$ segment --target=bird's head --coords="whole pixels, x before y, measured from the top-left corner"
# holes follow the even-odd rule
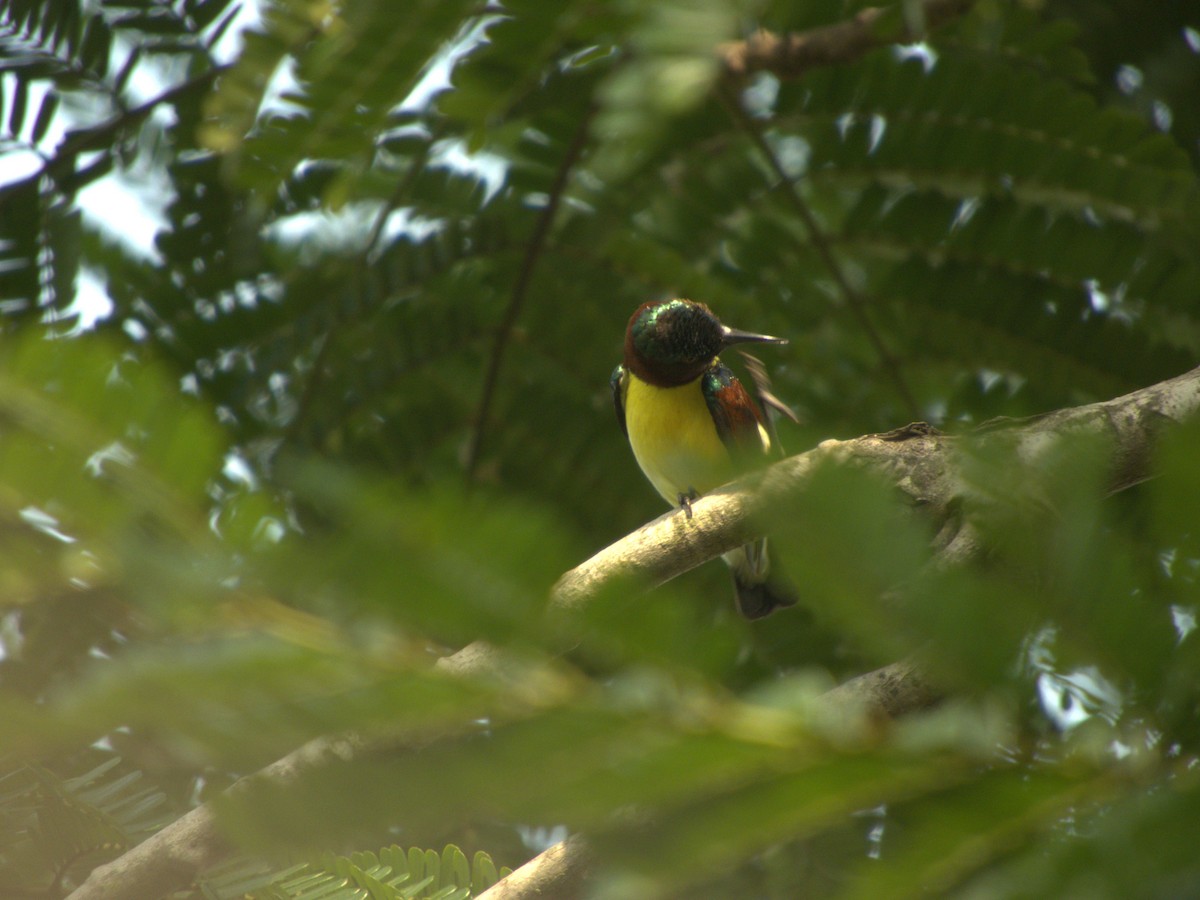
[[[786,343],[785,339],[741,331],[722,324],[706,305],[686,299],[647,302],[635,310],[627,326],[624,350],[624,362],[627,368],[645,381],[665,388],[685,384],[700,376],[725,347],[741,342]]]

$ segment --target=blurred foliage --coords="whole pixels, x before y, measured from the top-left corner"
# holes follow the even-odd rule
[[[63,896],[92,869],[208,799],[244,854],[179,896],[467,896],[566,832],[593,838],[597,896],[1185,896],[1199,893],[1200,634],[1197,619],[1200,428],[1166,430],[1150,482],[1107,498],[1106,447],[1066,440],[1019,466],[1001,433],[988,432],[965,453],[964,502],[990,553],[976,569],[929,568],[930,523],[896,507],[890,490],[854,472],[820,472],[802,508],[775,528],[776,555],[803,588],[804,606],[750,625],[734,615],[725,573],[713,564],[647,596],[621,585],[572,617],[544,616],[549,588],[563,570],[661,511],[612,420],[607,382],[630,310],[649,297],[693,296],[736,325],[792,338],[767,363],[804,424],[780,423],[790,451],[923,418],[948,429],[1107,398],[1185,371],[1200,353],[1199,17],[1183,3],[982,0],[918,45],[886,47],[783,83],[766,73],[734,86],[723,81],[715,48],[761,27],[790,32],[842,21],[863,3],[764,0],[420,2],[277,0],[244,10],[236,0],[0,0],[0,747],[0,895]],[[889,726],[823,708],[818,698],[833,682],[918,651],[953,699]],[[351,730],[392,747],[248,793],[222,789],[311,738]],[[464,678],[431,666],[438,657],[479,638],[503,649],[500,672]],[[152,247],[105,189],[160,215]],[[98,284],[112,305],[100,318],[79,299]]]
[[[208,900],[355,900],[366,897],[372,900],[464,900],[481,893],[512,871],[506,868],[498,870],[489,856],[480,850],[470,861],[460,848],[450,843],[440,854],[432,850],[408,849],[393,845],[378,852],[358,851],[349,856],[323,855],[318,861],[300,863],[280,871],[262,871],[249,860],[237,860],[219,868],[203,880],[201,889]]]

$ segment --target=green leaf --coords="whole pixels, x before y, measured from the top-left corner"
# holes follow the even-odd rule
[[[31,143],[36,144],[40,143],[45,136],[58,108],[59,98],[55,93],[47,92],[40,104],[31,134]]]
[[[666,896],[672,888],[707,877],[778,842],[811,835],[858,810],[957,782],[965,775],[933,757],[925,760],[892,760],[877,757],[848,755],[829,759],[799,772],[762,777],[749,785],[696,803],[684,804],[647,827],[618,832],[600,844],[604,851],[615,855],[616,864],[641,876],[634,883],[644,896]]]
[[[447,863],[463,854],[454,845],[448,845],[440,857],[435,851],[413,847],[407,851],[392,844],[377,853],[358,851],[346,856],[325,854],[318,860],[272,872],[256,872],[248,878],[243,871],[222,872],[201,881],[205,896],[222,900],[244,897],[259,900],[331,900],[368,897],[372,900],[466,900],[474,894],[470,880],[459,880],[460,871]],[[416,854],[424,860],[435,860],[434,866],[443,865],[448,873],[440,885],[418,875],[418,870],[410,866],[408,858]],[[492,865],[489,857],[481,851],[477,855]]]
[[[426,2],[408,6],[403,23],[397,21],[391,4],[360,0],[340,7],[335,18],[323,22],[324,13],[316,4],[298,1],[273,5],[267,20],[267,31],[248,36],[241,56],[210,102],[211,121],[204,141],[212,148],[226,153],[239,148],[238,166],[244,180],[264,198],[305,159],[369,156],[393,109],[409,96],[429,62],[429,48],[452,38],[461,27],[470,3]],[[300,108],[300,114],[249,134],[255,113],[268,83],[268,76],[284,55],[295,53],[295,75],[301,86],[289,99]]]
[[[1055,831],[1076,805],[1105,795],[1110,788],[1102,782],[1009,769],[984,774],[968,783],[889,808],[883,841],[886,861],[860,865],[842,896],[849,898],[929,896],[930,892],[945,895],[994,863],[1032,845]]]

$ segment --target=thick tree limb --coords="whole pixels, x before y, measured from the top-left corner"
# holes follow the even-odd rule
[[[616,580],[635,577],[654,583],[664,582],[756,536],[756,522],[763,514],[788,508],[801,497],[815,467],[824,460],[868,467],[882,474],[914,504],[947,521],[938,556],[949,565],[971,558],[979,545],[968,522],[958,522],[951,513],[962,488],[954,460],[959,439],[917,424],[885,434],[822,443],[818,448],[780,462],[756,479],[757,491],[735,486],[695,501],[691,521],[677,511],[663,516],[611,545],[563,576],[554,589],[553,603],[564,608],[583,606]],[[1200,371],[1199,367],[1184,375],[1109,401],[1056,412],[1028,420],[995,424],[984,430],[978,440],[1006,440],[1018,460],[1029,464],[1051,449],[1062,435],[1086,434],[1108,437],[1113,448],[1112,487],[1117,490],[1145,479],[1154,441],[1164,424],[1183,421],[1200,413]],[[70,900],[139,900],[186,887],[199,871],[220,861],[230,850],[218,832],[210,807],[203,806],[185,815],[121,857],[93,871]],[[853,679],[825,694],[828,702],[839,706],[851,704],[889,718],[928,707],[937,695],[911,662],[899,662]],[[569,897],[582,872],[583,841],[574,841],[521,867],[522,876],[487,894],[491,898]],[[307,770],[357,752],[353,738],[322,738],[308,744],[230,789],[239,790],[260,779],[288,782]],[[493,668],[500,652],[479,641],[439,662],[439,667],[462,676]]]
[[[863,710],[878,718],[893,718],[930,708],[939,702],[941,695],[924,677],[915,663],[910,660],[903,660],[855,677],[826,692],[822,698],[823,702],[833,708],[851,707]]]
[[[521,898],[552,898],[556,900],[566,900],[580,895],[583,887],[588,865],[589,851],[585,840],[578,834],[554,845],[516,870],[479,896],[476,900],[517,900]]]
[[[971,7],[973,0],[925,0],[916,22],[904,19],[888,28],[886,17],[897,9],[866,8],[849,20],[810,30],[781,36],[765,31],[759,31],[748,39],[721,45],[719,52],[726,73],[733,77],[741,77],[759,71],[768,71],[782,79],[798,78],[811,69],[853,62],[872,50],[885,45],[920,40],[930,31],[964,13]]]
[[[757,521],[794,503],[821,462],[832,461],[870,466],[881,471],[916,504],[944,514],[956,490],[949,457],[955,438],[937,432],[920,422],[890,433],[864,436],[850,441],[825,441],[817,448],[779,462],[759,476],[709,494],[692,503],[692,519],[676,509],[610,545],[564,575],[554,588],[554,602],[568,609],[589,602],[603,587],[617,579],[639,578],[652,584],[661,584],[762,534]]]
[[[116,859],[92,870],[83,884],[69,895],[70,900],[108,900],[112,898],[156,898],[181,889],[192,883],[198,872],[223,860],[232,851],[216,826],[214,813],[209,805],[205,804],[192,810]]]
[[[69,895],[70,900],[142,900],[159,897],[185,888],[192,883],[198,873],[228,857],[233,850],[219,831],[211,805],[205,804],[189,812],[116,859],[93,870],[83,884]],[[303,773],[335,760],[352,757],[360,744],[352,736],[317,738],[232,786],[230,792],[240,791],[265,780],[285,785]]]
[[[556,600],[567,607],[584,604],[613,579],[640,576],[654,583],[665,581],[757,535],[752,521],[761,511],[794,501],[819,461],[828,457],[881,470],[913,503],[945,517],[960,489],[952,454],[958,439],[919,425],[845,442],[828,441],[811,451],[778,463],[766,475],[758,494],[739,489],[710,495],[694,503],[690,522],[679,512],[666,515],[608,547],[562,577],[556,589]],[[1019,460],[1032,463],[1062,435],[1087,433],[1110,438],[1115,455],[1111,467],[1114,490],[1129,486],[1144,478],[1154,439],[1162,423],[1182,421],[1200,413],[1200,367],[1180,377],[1109,401],[1048,414],[1023,422],[994,423],[991,430],[1012,440]],[[889,719],[933,706],[940,697],[914,662],[905,660],[862,675],[826,692],[822,701],[837,708],[849,706]],[[587,842],[577,835],[534,858],[484,895],[487,900],[527,900],[551,896],[564,900],[584,896]],[[959,564],[974,555],[979,546],[969,522],[955,522],[938,555],[946,565]]]
[[[954,456],[962,439],[917,423],[895,431],[844,441],[825,441],[815,449],[779,462],[751,482],[741,482],[692,502],[692,519],[675,510],[610,545],[565,574],[554,588],[555,603],[568,608],[585,604],[613,580],[639,578],[653,584],[665,582],[760,535],[756,521],[794,508],[819,464],[826,462],[867,467],[880,473],[915,505],[939,520],[948,520],[963,489]],[[1200,412],[1200,371],[1199,367],[1183,375],[1111,400],[1055,412],[1025,420],[988,423],[974,439],[981,441],[1008,441],[1018,462],[1031,464],[1054,446],[1059,438],[1081,434],[1108,438],[1113,448],[1112,487],[1115,491],[1144,479],[1154,440],[1163,424],[1182,421]],[[940,538],[940,552],[959,562],[970,556],[975,542],[965,523],[952,523],[951,530]]]

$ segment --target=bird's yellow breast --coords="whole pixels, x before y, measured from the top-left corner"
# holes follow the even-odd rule
[[[624,399],[626,429],[637,462],[656,490],[672,505],[677,504],[679,495],[695,491],[702,494],[728,481],[734,474],[730,456],[717,431],[704,397],[699,379],[678,387],[664,388],[651,385],[629,372],[627,392]]]

